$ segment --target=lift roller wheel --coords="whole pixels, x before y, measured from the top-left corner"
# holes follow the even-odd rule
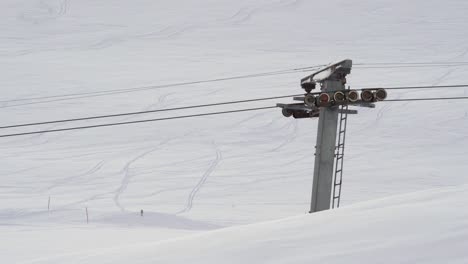
[[[347,92],[347,98],[349,102],[355,102],[359,100],[359,95],[358,91],[354,90],[351,90]]]
[[[283,116],[286,117],[291,117],[293,115],[293,111],[285,108],[283,108],[282,111]]]
[[[374,99],[374,95],[373,91],[369,90],[363,90],[361,93],[361,97],[362,101],[367,102],[372,102]]]
[[[329,94],[327,93],[321,93],[318,98],[317,103],[320,106],[326,106],[331,103],[331,98]]]
[[[335,102],[340,103],[344,102],[346,99],[345,93],[341,91],[338,91],[334,93],[333,98]]]
[[[316,106],[316,99],[314,95],[312,94],[306,94],[304,98],[304,102],[307,106],[312,107]]]
[[[387,97],[387,93],[385,89],[378,89],[374,92],[374,96],[377,101],[382,101],[386,99]]]

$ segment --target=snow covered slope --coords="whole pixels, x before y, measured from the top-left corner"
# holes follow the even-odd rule
[[[360,263],[468,263],[466,251],[468,244],[468,206],[465,201],[468,197],[468,186],[457,187],[450,187],[392,197],[369,202],[360,203],[343,209],[261,223],[236,227],[160,242],[134,244],[105,249],[101,248],[78,253],[44,259],[33,263],[202,263]]]
[[[309,72],[172,87],[155,87],[136,92],[65,98],[52,97],[59,94],[82,93],[152,86],[311,66],[348,58],[356,63],[347,81],[352,87],[453,84],[467,83],[466,64],[455,67],[367,67],[358,63],[399,62],[455,62],[468,60],[468,36],[466,32],[468,3],[464,1],[387,1],[241,0],[237,1],[217,0],[132,0],[1,0],[0,5],[0,73],[2,92],[0,117],[4,125],[162,108],[299,93],[299,79]],[[54,233],[49,242],[63,239],[55,229],[72,231],[86,224],[85,208],[89,208],[89,237],[100,236],[103,229],[137,239],[142,229],[149,229],[157,240],[214,229],[281,218],[306,213],[310,199],[316,126],[316,121],[286,119],[275,109],[255,112],[9,138],[0,138],[0,224],[10,238],[21,230],[25,240],[29,239],[28,232],[42,237],[49,232]],[[437,102],[381,103],[374,109],[360,109],[360,114],[351,117],[348,131],[342,204],[347,205],[400,193],[467,184],[468,106],[465,101]],[[25,128],[1,129],[0,134],[129,120],[133,120],[271,105],[288,100],[273,101],[164,113]],[[395,98],[468,95],[468,88],[425,91],[391,91],[388,97]],[[11,262],[36,258],[47,252],[9,255]],[[84,244],[85,237],[79,237],[62,245]],[[95,242],[111,247],[116,236]],[[57,254],[69,252],[57,244]],[[141,208],[146,213],[143,219],[138,215]],[[51,98],[22,100],[47,96]]]

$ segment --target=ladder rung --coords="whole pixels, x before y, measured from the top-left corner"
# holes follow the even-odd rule
[[[342,110],[340,117],[338,134],[337,135],[337,142],[335,154],[336,163],[336,167],[334,172],[333,189],[333,195],[332,193],[333,201],[333,208],[338,208],[340,203],[342,183],[343,170],[343,166],[345,143],[345,139],[347,123],[347,112]],[[346,110],[348,109],[348,105],[341,105],[340,109]]]

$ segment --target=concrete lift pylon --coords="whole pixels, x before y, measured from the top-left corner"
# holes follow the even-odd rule
[[[338,199],[338,207],[341,191],[341,181],[343,152],[337,151],[340,148],[344,148],[344,134],[346,130],[346,126],[342,129],[342,124],[348,114],[357,114],[357,110],[348,110],[348,105],[352,105],[375,108],[374,102],[380,101],[386,98],[387,94],[384,89],[368,90],[363,90],[360,95],[356,90],[345,90],[346,77],[351,71],[352,65],[352,61],[348,59],[328,66],[302,79],[301,80],[301,86],[307,93],[302,97],[293,97],[294,100],[302,101],[302,103],[286,104],[277,104],[278,107],[282,108],[282,112],[285,117],[293,116],[295,118],[308,118],[317,117],[319,118],[317,135],[312,193],[310,211],[312,213],[330,209],[332,200],[335,207],[335,199]],[[343,141],[337,144],[337,135],[338,123],[340,123],[339,139]],[[317,84],[320,84],[321,92],[311,92],[316,88]],[[337,197],[334,190],[337,186],[340,188]],[[340,177],[339,182],[335,179],[339,175]],[[334,168],[339,165],[341,164],[341,168]],[[340,164],[337,159],[342,159]],[[340,114],[345,117],[339,117]]]

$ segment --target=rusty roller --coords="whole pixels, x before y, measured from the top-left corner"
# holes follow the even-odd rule
[[[387,98],[387,94],[386,90],[381,88],[382,89],[378,89],[374,92],[374,96],[377,101],[382,101],[386,99]]]
[[[318,103],[320,106],[324,106],[328,104],[329,104],[331,99],[329,94],[325,93],[323,93],[319,95],[318,99]]]
[[[374,99],[374,95],[372,91],[370,90],[365,90],[361,92],[361,97],[362,101],[367,102],[372,102]]]
[[[347,93],[347,98],[349,102],[354,102],[358,101],[359,97],[359,95],[358,91],[354,90],[352,90]]]
[[[314,107],[316,104],[316,99],[314,95],[312,94],[308,94],[307,95],[306,94],[304,98],[304,102],[307,106],[311,107]]]

